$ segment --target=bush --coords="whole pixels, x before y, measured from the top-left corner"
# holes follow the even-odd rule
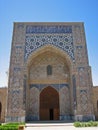
[[[75,122],[74,125],[76,127],[81,127],[81,123],[79,122]]]
[[[93,122],[93,126],[98,126],[98,122]]]
[[[24,125],[26,123],[7,123],[9,124],[0,125],[0,130],[18,130],[19,125]]]
[[[92,121],[88,122],[75,122],[74,125],[76,127],[93,127],[98,126],[98,122]]]
[[[91,127],[92,125],[92,123],[88,122],[88,127]]]
[[[81,127],[86,127],[86,124],[84,122],[79,124],[81,124]]]

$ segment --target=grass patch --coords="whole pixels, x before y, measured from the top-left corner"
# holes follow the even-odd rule
[[[98,122],[94,121],[90,121],[88,122],[74,122],[74,126],[77,127],[98,127]]]
[[[0,125],[0,130],[18,130],[19,126],[21,125],[25,125],[25,123],[6,123],[8,124],[4,124]]]

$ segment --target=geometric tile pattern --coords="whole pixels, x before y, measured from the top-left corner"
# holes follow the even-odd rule
[[[33,119],[34,120],[38,120],[39,110],[39,90],[37,88],[33,88],[30,90],[30,94],[29,107],[29,113],[28,111],[29,118],[34,118]],[[36,93],[36,94],[35,95],[35,93]],[[31,120],[32,120],[32,119],[31,119]]]
[[[19,94],[20,93],[19,90],[14,90],[12,91],[12,96],[14,97],[12,98],[12,109],[13,109],[13,112],[18,112],[19,111],[19,100],[18,99],[19,98]],[[17,97],[18,97],[18,98]]]
[[[37,49],[44,46],[45,45],[51,45],[56,46],[56,47],[61,49],[65,51],[69,56],[72,61],[74,61],[75,57],[74,59],[74,54],[73,39],[72,34],[68,33],[70,34],[40,34],[26,35],[25,44],[25,54],[24,59],[26,60],[30,54],[36,50]]]
[[[86,87],[87,83],[88,83],[88,79],[85,78],[88,76],[87,73],[87,69],[84,67],[78,67],[79,79],[80,87]],[[85,79],[86,79],[86,80],[85,81]]]
[[[61,88],[65,87],[69,88],[69,85],[67,84],[30,84],[29,88],[30,86],[30,89],[35,88],[39,89],[40,91],[47,86],[51,86],[57,90],[58,92]]]
[[[84,113],[88,111],[88,97],[87,90],[80,90],[80,96],[81,108],[82,113]]]
[[[76,48],[77,58],[76,56],[77,63],[82,64],[86,63],[87,61],[84,59],[86,58],[85,53],[85,49],[83,45],[80,45],[76,46]]]
[[[81,44],[82,40],[81,29],[81,27],[76,25],[75,27],[74,25],[75,33],[76,36],[75,39],[76,44]]]
[[[70,114],[70,92],[68,88],[66,87],[62,87],[64,88],[61,88],[59,92],[60,94],[60,107],[61,105],[60,113],[61,115],[65,115],[65,116],[69,114]]]

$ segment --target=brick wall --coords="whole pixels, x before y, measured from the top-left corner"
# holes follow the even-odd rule
[[[93,89],[93,99],[94,111],[95,117],[97,121],[98,119],[98,86],[94,86]]]
[[[0,88],[0,122],[5,122],[5,115],[6,113],[5,114],[6,110],[6,106],[7,92],[7,88]]]

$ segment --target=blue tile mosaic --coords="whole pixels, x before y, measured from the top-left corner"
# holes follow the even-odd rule
[[[84,47],[82,46],[76,46],[77,49],[82,49]]]
[[[80,93],[87,93],[87,90],[83,90],[85,89],[81,90],[80,89]]]
[[[20,71],[21,71],[21,68],[19,67],[14,67],[14,71],[17,71],[15,72]]]
[[[73,102],[74,100],[73,104],[75,110],[76,109],[77,101],[76,88],[76,79],[75,75],[72,76],[73,86]]]
[[[12,93],[15,94],[19,94],[20,92],[20,90],[12,90]]]
[[[64,35],[58,34],[60,35],[56,34],[46,34],[48,35],[44,34],[46,35],[42,34],[35,34],[33,35],[27,35],[25,41],[25,53],[24,57],[25,61],[26,61],[30,54],[35,51],[39,48],[40,48],[46,45],[50,45],[49,44],[56,47],[61,49],[65,51],[66,53],[67,51],[67,53],[73,62],[75,60],[74,53],[73,38],[71,34],[62,34]]]
[[[37,26],[31,25],[27,25],[26,27],[26,31],[27,35],[29,33],[72,33],[72,26],[59,25],[58,27],[58,25],[52,26],[53,25],[49,26],[47,26],[43,25],[45,26],[41,25],[35,25]]]
[[[30,86],[30,89],[34,87],[40,90],[40,91],[44,88],[48,86],[52,86],[54,88],[58,91],[60,91],[58,90],[64,87],[70,88],[69,87],[69,85],[67,84],[30,84],[29,88]]]
[[[22,46],[16,46],[17,49],[22,49]]]

